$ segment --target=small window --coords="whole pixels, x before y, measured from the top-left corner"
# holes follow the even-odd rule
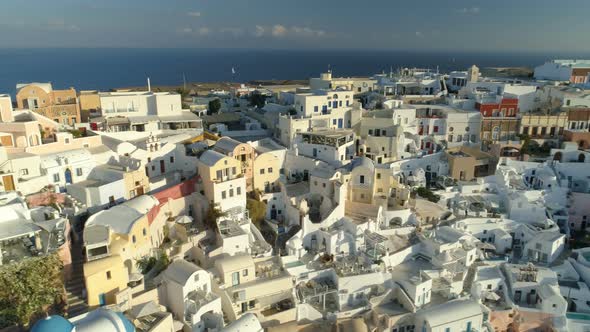
[[[148,164],[149,163],[151,162],[151,158],[149,156],[147,159]]]
[[[273,171],[272,167],[270,167],[267,169],[268,173],[272,173]]]
[[[265,169],[263,168],[260,169],[260,173],[261,175],[265,174]]]
[[[29,175],[29,173],[28,169],[21,169],[20,171],[21,175]]]
[[[226,198],[226,191],[223,191],[221,192],[222,196],[221,194],[223,200],[224,199]]]
[[[60,175],[57,173],[53,175],[53,181],[55,182],[59,182],[60,180]]]
[[[360,175],[359,180],[360,183],[363,184],[365,183],[365,180],[364,175]]]
[[[234,191],[232,187],[230,190],[229,188],[229,197],[233,197],[234,195]]]
[[[170,156],[170,163],[174,163],[174,156]]]
[[[136,237],[134,234],[132,237],[132,242],[135,243],[136,243]]]
[[[112,278],[111,271],[107,271],[106,274],[107,281],[108,280],[110,280]]]
[[[381,179],[381,173],[377,173],[376,176],[377,179]]]
[[[83,171],[82,168],[76,168],[76,174],[77,176],[81,176],[83,175]]]
[[[143,228],[142,232],[145,237],[147,234],[147,232],[145,228]]]
[[[237,196],[241,195],[241,187],[237,187],[236,190],[236,195],[239,195]]]
[[[248,277],[248,270],[246,269],[244,269],[242,273],[242,276],[246,277],[247,275]]]

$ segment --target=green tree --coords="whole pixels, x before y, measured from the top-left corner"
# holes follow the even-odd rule
[[[140,269],[142,274],[146,274],[154,269],[156,275],[163,271],[170,264],[170,260],[166,252],[162,250],[159,255],[155,256],[145,256],[141,258],[136,261],[136,266]]]
[[[208,104],[208,109],[211,114],[213,114],[218,113],[221,108],[221,102],[219,98],[218,98],[211,100]]]
[[[188,98],[189,92],[189,91],[183,88],[178,88],[177,87],[176,92],[181,95],[181,99],[184,100],[187,96]]]
[[[83,134],[81,130],[77,129],[71,129],[73,130],[68,130],[69,134],[70,132],[74,138],[79,138],[83,136]]]
[[[414,193],[423,198],[435,203],[439,201],[440,200],[440,196],[436,194],[435,194],[429,189],[424,187],[420,187],[416,189],[415,189]]]
[[[218,206],[211,206],[208,211],[206,217],[205,215],[204,221],[205,227],[209,229],[216,230],[217,228],[217,221],[218,219],[227,215],[226,213],[221,211]]]
[[[250,106],[255,106],[259,108],[261,108],[266,104],[266,100],[267,96],[264,95],[257,91],[255,91],[250,94],[249,99]]]
[[[22,327],[47,314],[64,314],[65,292],[61,270],[63,265],[57,253],[45,256],[26,259],[20,262],[2,266],[0,270],[0,312],[0,329],[17,324]]]
[[[248,198],[246,207],[249,212],[249,215],[253,223],[260,229],[261,224],[264,220],[266,213],[266,204],[258,200]]]

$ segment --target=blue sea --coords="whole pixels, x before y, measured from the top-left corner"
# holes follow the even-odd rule
[[[0,49],[0,93],[14,94],[16,84],[20,82],[52,82],[55,88],[74,87],[79,90],[95,89],[104,90],[120,87],[144,85],[149,76],[153,85],[181,85],[185,76],[188,82],[205,82],[222,81],[245,82],[252,80],[281,79],[304,79],[317,76],[330,66],[335,76],[350,76],[369,75],[402,67],[423,67],[435,70],[437,66],[443,72],[466,68],[473,64],[483,67],[508,66],[522,66],[533,67],[556,56],[582,57],[578,54],[550,54],[502,53],[496,54],[480,52],[465,53],[451,52],[351,50],[257,50],[235,49]]]

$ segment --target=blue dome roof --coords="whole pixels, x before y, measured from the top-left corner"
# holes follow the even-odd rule
[[[116,312],[116,313],[121,319],[124,325],[126,332],[135,332],[135,327],[124,314],[120,312]]]
[[[71,332],[74,327],[74,325],[65,318],[61,316],[55,315],[40,320],[35,323],[30,332]]]

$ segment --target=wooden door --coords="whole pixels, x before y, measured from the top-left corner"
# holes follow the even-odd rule
[[[15,189],[13,178],[13,176],[11,175],[6,175],[8,176],[3,176],[4,189],[6,192],[10,191],[14,191]]]

